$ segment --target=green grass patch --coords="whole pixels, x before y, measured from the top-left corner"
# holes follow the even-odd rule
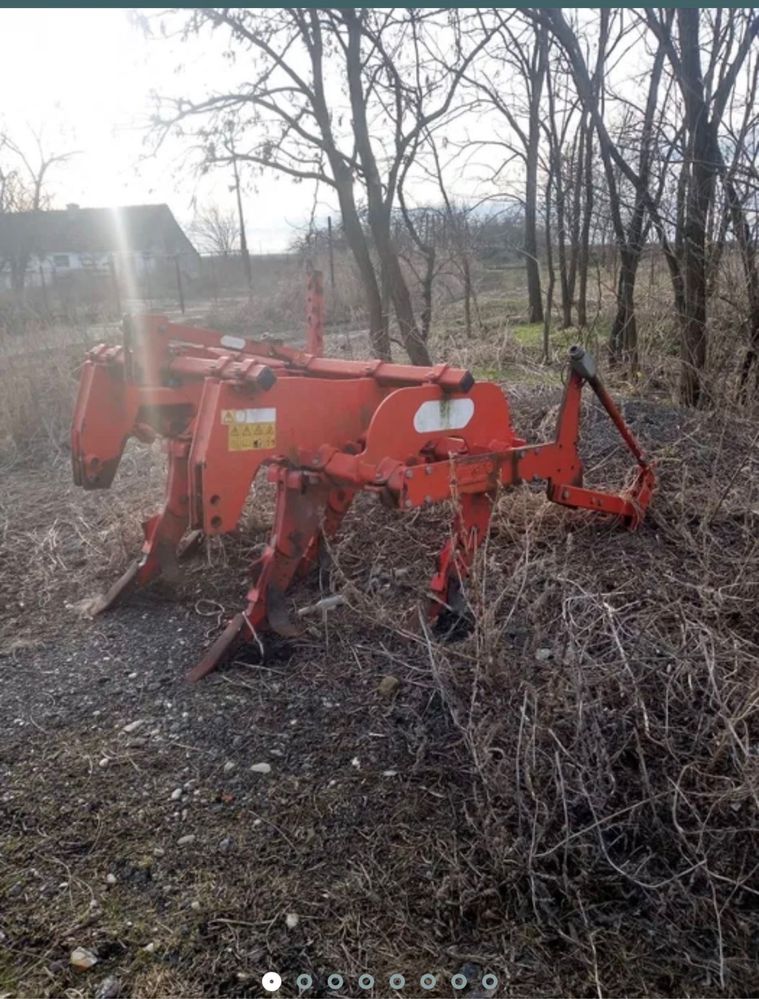
[[[527,323],[523,324],[515,325],[510,328],[510,333],[522,346],[533,348],[533,347],[542,348],[543,336],[543,323]]]
[[[493,365],[473,366],[472,373],[477,381],[493,381],[499,383],[517,383],[522,386],[562,385],[562,364],[555,363],[550,366],[541,367],[514,363],[506,363],[501,366]]]

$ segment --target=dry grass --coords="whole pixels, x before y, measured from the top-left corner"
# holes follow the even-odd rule
[[[230,332],[258,335],[269,333],[293,341],[302,339],[305,330],[306,314],[305,300],[307,273],[305,258],[295,257],[277,273],[256,273],[254,268],[252,293],[249,301],[244,301],[240,295],[232,305],[221,300],[211,308],[207,321],[210,326]],[[365,301],[355,269],[345,257],[339,255],[335,261],[335,287],[331,285],[327,261],[320,261],[324,271],[325,314],[330,328],[360,329],[366,326]]]
[[[27,329],[22,333],[0,335],[0,467],[12,461],[42,459],[66,446],[79,372],[86,349],[102,337],[102,328],[67,326],[49,327],[41,324]]]
[[[499,497],[491,535],[466,590],[475,627],[465,640],[445,643],[424,630],[416,610],[447,528],[444,509],[400,519],[361,497],[333,549],[335,571],[320,581],[348,601],[309,629],[269,671],[237,666],[186,701],[198,731],[130,750],[114,732],[138,711],[154,711],[160,688],[96,697],[109,722],[77,733],[78,702],[63,734],[35,729],[36,745],[11,744],[21,801],[8,832],[9,886],[30,868],[53,867],[61,801],[74,831],[66,862],[87,887],[95,864],[101,882],[115,855],[149,853],[158,834],[176,839],[169,799],[178,767],[190,767],[209,809],[196,832],[239,838],[245,859],[194,852],[161,860],[169,887],[123,884],[99,923],[72,925],[101,947],[133,995],[245,993],[263,964],[293,970],[403,970],[412,973],[469,962],[504,973],[509,995],[747,995],[759,993],[755,952],[759,887],[756,852],[759,793],[759,426],[745,410],[689,414],[664,403],[631,399],[626,413],[657,462],[660,484],[649,518],[639,532],[551,506],[527,488]],[[35,658],[22,643],[35,643],[46,669],[53,654],[70,655],[74,615],[64,609],[115,576],[138,546],[140,520],[161,495],[163,464],[158,450],[130,449],[112,492],[83,494],[68,486],[64,431],[77,362],[58,352],[50,364],[5,368],[6,476],[0,492],[0,597],[6,686]],[[160,631],[160,613],[182,612],[193,644],[218,622],[201,595],[234,612],[243,593],[246,555],[263,533],[258,511],[251,510],[245,535],[208,548],[205,561],[189,567],[184,585],[142,625]],[[59,994],[74,987],[63,969],[41,978],[52,944],[67,940],[74,918],[58,897],[1,901],[20,944],[7,977],[19,994]],[[293,770],[251,804],[219,804],[223,762],[260,729],[268,743],[293,733]],[[587,406],[583,445],[590,480],[612,485],[623,473],[609,421]],[[551,431],[558,387],[509,386],[517,429],[532,441]],[[136,667],[116,614],[106,624],[81,625],[80,639]],[[74,848],[92,836],[83,802],[93,795],[104,804],[95,844],[81,857]],[[356,790],[340,794],[327,783],[341,753]],[[401,681],[396,702],[375,704],[378,678],[391,673]],[[152,958],[142,950],[157,916],[170,944]],[[124,760],[115,797],[109,771],[91,764],[102,754]],[[295,898],[304,917],[302,938],[281,929]],[[476,362],[493,366],[516,359],[482,349]],[[298,603],[314,599],[314,580],[294,595]],[[402,772],[403,785],[381,775],[389,768]],[[360,742],[363,770],[349,764]],[[180,670],[164,653],[164,672]],[[343,705],[334,717],[324,703]]]
[[[755,993],[759,987],[754,957],[759,871],[755,849],[759,800],[759,622],[759,439],[756,426],[731,414],[721,420],[633,403],[627,408],[657,459],[661,483],[648,524],[634,535],[547,506],[542,498],[527,491],[502,497],[495,514],[493,532],[467,590],[475,629],[464,642],[448,646],[406,630],[409,670],[438,696],[459,736],[453,779],[470,782],[471,849],[462,865],[481,893],[475,919],[494,911],[510,925],[529,926],[547,963],[558,954],[581,976],[583,995]],[[358,616],[392,632],[399,618],[397,586],[365,594],[367,570],[398,545],[375,526],[348,545],[347,572]],[[598,420],[586,435],[596,479],[614,479],[613,434]],[[402,585],[420,591],[424,573]],[[533,432],[545,419],[543,406],[534,413]],[[333,621],[335,641],[346,631]],[[419,551],[411,553],[411,566],[420,565]]]

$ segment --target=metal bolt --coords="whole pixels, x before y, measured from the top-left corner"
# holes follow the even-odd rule
[[[568,499],[570,494],[568,489],[564,489],[562,493],[562,497],[565,499]]]

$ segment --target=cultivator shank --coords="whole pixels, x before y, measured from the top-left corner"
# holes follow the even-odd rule
[[[654,486],[654,473],[582,347],[571,348],[569,375],[554,440],[530,446],[513,432],[507,398],[496,384],[476,382],[469,372],[443,364],[427,368],[376,361],[350,361],[323,357],[268,340],[258,342],[168,322],[163,316],[145,315],[127,321],[123,346],[94,348],[84,364],[72,428],[74,480],[86,489],[110,487],[128,437],[163,439],[168,456],[168,479],[164,507],[143,525],[145,538],[140,556],[97,604],[99,612],[114,605],[124,594],[160,576],[174,575],[183,545],[235,530],[255,477],[263,465],[276,488],[275,520],[268,545],[253,565],[245,607],[229,623],[190,675],[196,680],[216,667],[238,643],[252,641],[268,629],[290,636],[297,631],[288,614],[287,588],[315,564],[322,540],[335,535],[358,490],[374,492],[388,505],[407,510],[455,498],[455,520],[430,584],[429,620],[454,606],[479,544],[487,534],[494,499],[500,488],[545,479],[549,498],[557,503],[613,515],[635,528],[644,514]],[[584,488],[578,447],[581,392],[585,383],[596,393],[637,462],[636,479],[625,492],[613,493]],[[321,344],[319,285],[310,289],[308,343],[316,349]]]

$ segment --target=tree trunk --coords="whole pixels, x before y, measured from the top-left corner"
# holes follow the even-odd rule
[[[313,75],[313,110],[323,138],[325,151],[330,164],[340,207],[346,241],[356,263],[362,283],[366,300],[370,326],[370,338],[373,351],[380,359],[391,360],[390,342],[387,325],[383,312],[381,294],[374,266],[355,200],[353,186],[353,173],[337,149],[332,132],[330,110],[323,81],[323,47],[317,11],[311,11],[312,39],[309,46]]]
[[[621,359],[635,371],[638,365],[637,334],[637,326],[634,299],[635,284],[640,253],[626,248],[621,254],[620,267],[617,288],[617,307],[610,337],[610,357],[615,360]]]
[[[10,262],[11,282],[11,286],[15,294],[19,297],[23,296],[25,288],[25,281],[29,260],[29,256],[25,254],[20,256],[11,257]]]
[[[593,159],[593,129],[592,122],[588,122],[585,139],[584,158],[584,177],[585,185],[583,211],[578,260],[578,278],[577,319],[579,328],[584,328],[588,325],[587,312],[587,297],[590,239],[590,234],[594,200],[594,188],[592,171]]]
[[[707,299],[706,250],[706,225],[713,196],[716,166],[712,154],[711,129],[705,109],[703,80],[701,71],[699,41],[699,10],[695,8],[677,10],[685,116],[689,138],[688,149],[689,179],[685,207],[683,239],[684,312],[682,318],[681,369],[680,396],[684,405],[698,406],[704,403],[707,395],[704,376],[707,354],[706,303]]]
[[[422,308],[420,316],[421,328],[421,335],[426,345],[431,327],[433,307],[433,284],[435,271],[436,253],[433,241],[427,241],[425,253],[424,251],[425,267],[424,276],[422,280]]]
[[[743,205],[730,175],[726,175],[724,182],[726,200],[732,226],[740,251],[744,275],[746,281],[748,302],[747,333],[748,345],[741,370],[738,395],[740,401],[746,402],[748,394],[748,381],[753,367],[759,364],[759,270],[757,266],[756,244],[753,238]]]
[[[553,180],[552,168],[549,164],[549,173],[546,186],[545,215],[546,257],[548,275],[548,282],[546,296],[546,305],[543,322],[543,360],[547,365],[551,362],[550,339],[550,327],[552,312],[555,281],[555,273],[552,249],[551,203],[552,197],[551,191]]]
[[[552,81],[550,75],[547,80],[548,108],[548,126],[550,171],[553,175],[553,183],[555,194],[557,248],[562,310],[562,329],[571,326],[572,322],[567,266],[565,218],[565,189],[561,145],[562,139],[557,130]]]
[[[617,277],[615,260],[615,281],[622,296],[618,303],[618,309],[610,340],[610,353],[613,358],[617,344],[627,343],[628,354],[635,356],[636,347],[632,339],[636,334],[636,325],[630,311],[633,304],[634,279],[640,247],[630,246],[630,234],[626,229],[620,209],[621,203],[615,165],[619,154],[606,129],[600,108],[598,88],[602,79],[609,22],[607,13],[602,12],[601,31],[595,75],[591,77],[578,39],[559,11],[547,9],[546,15],[569,57],[576,86],[585,110],[589,115],[599,140],[599,150],[607,182],[610,214],[617,248],[622,266]],[[638,203],[648,203],[645,179],[633,174],[629,177],[635,186]],[[564,308],[564,323],[571,317],[571,302],[564,301],[564,270],[562,266],[562,293]],[[647,113],[653,115],[656,104],[652,97],[658,88],[650,86]],[[637,256],[633,267],[630,257],[631,249]],[[561,205],[557,186],[557,217]],[[642,143],[642,157],[645,149],[645,139]],[[561,232],[559,232],[559,247],[561,253]]]
[[[583,114],[574,143],[571,171],[572,179],[571,216],[570,225],[570,253],[568,283],[570,302],[574,303],[579,264],[580,248],[581,214],[581,207],[584,179],[584,169],[585,159],[584,152],[586,132],[585,121],[587,115]]]
[[[393,304],[402,341],[412,363],[426,366],[431,363],[429,354],[415,319],[411,297],[390,232],[390,211],[394,191],[384,191],[371,140],[366,114],[366,104],[363,86],[361,47],[361,14],[354,9],[347,7],[345,17],[348,28],[348,44],[346,58],[349,92],[356,146],[363,170],[366,189],[369,226]]]
[[[637,323],[635,313],[635,288],[638,268],[641,257],[645,215],[645,206],[642,198],[638,197],[629,226],[626,246],[620,251],[620,266],[617,284],[617,310],[610,334],[609,345],[610,364],[621,361],[635,373],[638,368],[638,352]]]
[[[240,178],[234,144],[231,143],[234,184],[238,216],[240,251],[243,262],[244,273],[249,296],[252,296],[252,267],[248,244],[241,191]]]
[[[572,308],[567,261],[566,246],[566,221],[564,184],[561,175],[561,161],[556,164],[556,208],[557,230],[557,244],[562,305],[562,328],[572,327]],[[561,156],[559,151],[556,156]]]
[[[465,326],[467,338],[470,339],[472,335],[472,323],[471,306],[472,292],[471,269],[468,256],[465,254],[462,261],[464,301],[464,306]]]
[[[370,225],[386,275],[402,342],[413,364],[427,366],[431,364],[430,356],[415,319],[410,294],[398,257],[382,222],[375,219],[372,225],[372,214],[370,210]]]
[[[543,307],[540,270],[538,260],[537,221],[538,170],[540,131],[540,104],[547,63],[547,41],[545,29],[539,27],[536,42],[538,53],[537,68],[530,95],[528,142],[526,153],[526,171],[524,249],[529,308],[528,321],[534,323],[543,322]]]
[[[367,305],[370,329],[370,339],[373,351],[379,359],[388,360],[392,357],[386,318],[383,311],[382,298],[375,271],[353,194],[353,181],[349,170],[342,164],[337,162],[333,165],[345,237],[357,266],[361,280]]]

